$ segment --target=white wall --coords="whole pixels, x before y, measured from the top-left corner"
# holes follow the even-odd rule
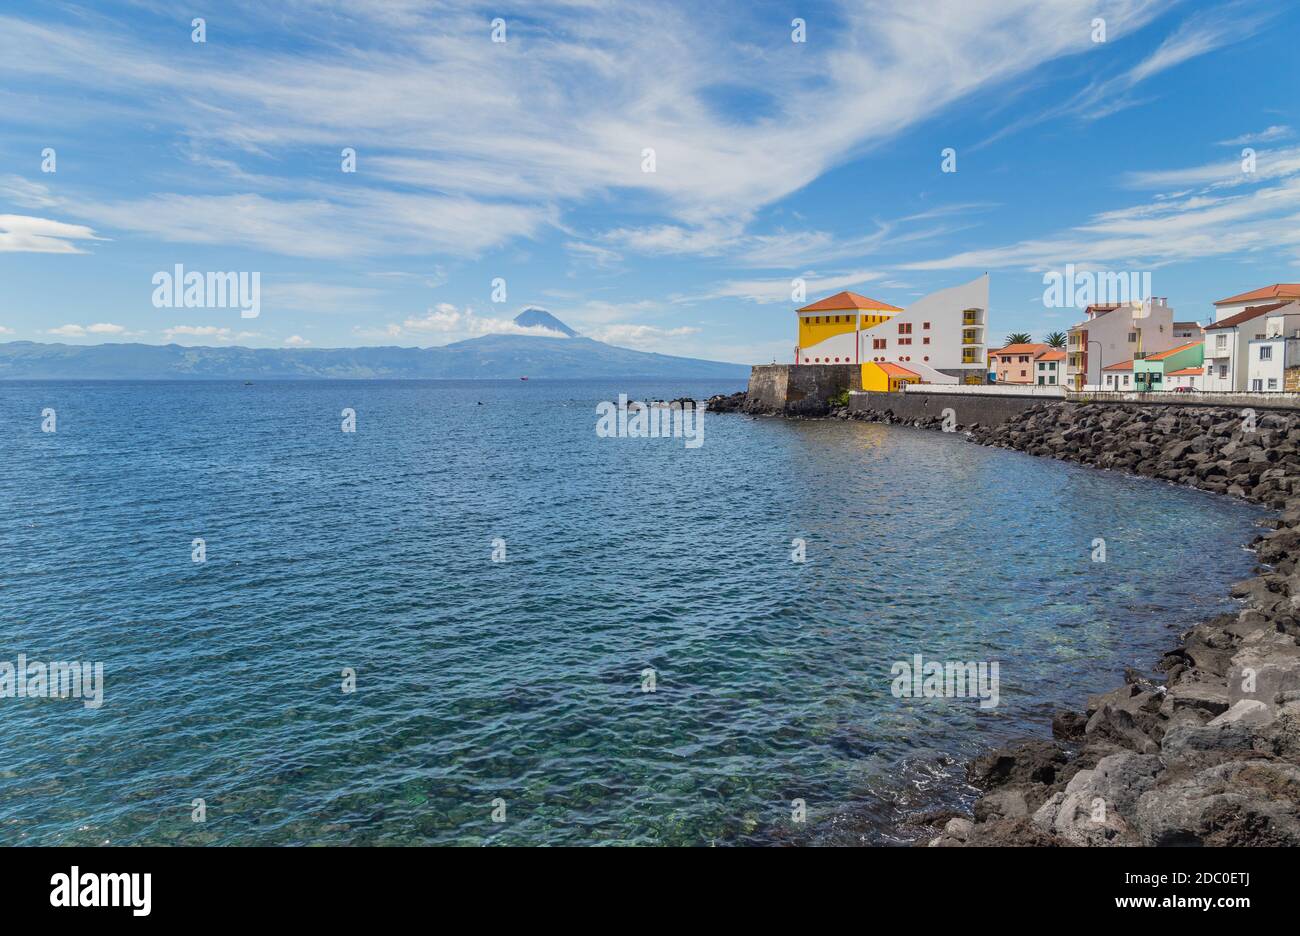
[[[1131,360],[1139,349],[1139,342],[1128,340],[1128,335],[1141,330],[1140,350],[1148,355],[1173,348],[1184,342],[1176,337],[1173,330],[1174,310],[1160,299],[1149,299],[1139,306],[1123,306],[1073,327],[1071,333],[1080,329],[1088,331],[1088,344],[1079,347],[1067,346],[1067,350],[1079,350],[1088,353],[1088,370],[1085,383],[1089,386],[1104,385],[1103,367]]]
[[[983,375],[986,367],[989,277],[985,274],[971,282],[932,293],[916,301],[889,321],[861,333],[860,360],[865,363],[878,358],[907,367],[926,365],[934,370],[957,369]],[[967,309],[980,309],[983,324],[979,328],[980,335],[984,340],[972,349],[979,359],[979,364],[962,364],[963,312]],[[886,339],[886,348],[882,350],[872,348],[872,339]],[[899,335],[899,324],[910,324],[913,332],[906,336]],[[911,345],[899,345],[899,337],[911,337]],[[925,322],[932,324],[929,330],[922,329]],[[924,344],[924,337],[932,339],[929,345]]]

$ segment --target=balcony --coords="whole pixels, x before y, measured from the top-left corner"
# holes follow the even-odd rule
[[[982,313],[978,310],[965,310],[963,313],[962,326],[978,325],[982,325],[981,318]]]
[[[973,354],[963,353],[961,360],[962,364],[980,364],[984,363],[979,354]]]
[[[978,334],[974,332],[964,332],[962,338],[962,345],[977,345],[982,343],[982,342]]]

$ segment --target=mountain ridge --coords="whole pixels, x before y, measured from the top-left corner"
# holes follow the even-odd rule
[[[674,356],[622,348],[579,335],[544,309],[529,307],[515,319],[523,327],[542,327],[556,334],[492,334],[434,347],[373,346],[350,348],[256,348],[115,343],[87,345],[17,341],[0,344],[0,380],[85,379],[105,380],[232,379],[510,379],[525,377],[545,379],[604,378],[745,378],[749,369],[744,365]]]

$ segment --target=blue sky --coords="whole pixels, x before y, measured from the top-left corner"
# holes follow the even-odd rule
[[[125,2],[9,2],[0,14],[0,340],[332,347],[367,344],[434,345],[505,330],[521,307],[539,304],[584,333],[629,347],[749,363],[791,358],[794,334],[790,280],[807,279],[809,300],[846,288],[904,307],[917,296],[991,272],[991,333],[1063,330],[1078,314],[1044,307],[1042,272],[1065,267],[1147,271],[1182,319],[1208,320],[1213,300],[1270,283],[1300,281],[1300,72],[1294,50],[1300,7],[1266,2],[1010,0],[894,3],[535,3],[495,6],[406,0],[173,3]],[[155,309],[151,276],[179,264],[196,271],[259,271],[262,315],[243,320],[235,309]],[[356,149],[356,173],[341,172],[342,148]],[[807,42],[791,42],[793,17],[805,20]],[[205,18],[206,43],[192,42],[193,17]],[[956,150],[956,172],[941,172],[943,149]],[[493,18],[505,20],[505,42],[492,42]],[[1243,148],[1256,151],[1254,172],[1242,172]],[[55,150],[56,172],[42,172],[44,149]],[[506,280],[506,301],[492,302],[496,277]],[[1105,42],[1094,42],[1094,19],[1105,19]],[[643,172],[645,149],[654,149],[654,173]]]

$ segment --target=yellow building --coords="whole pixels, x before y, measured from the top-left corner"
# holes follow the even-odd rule
[[[903,309],[848,291],[843,291],[797,310],[799,330],[798,339],[800,349],[810,349],[817,345],[819,352],[812,363],[860,363],[857,348],[856,334],[887,322]],[[854,336],[855,338],[830,341],[837,336]],[[796,362],[801,358],[796,348]]]
[[[863,391],[899,392],[904,384],[921,383],[920,375],[899,365],[888,362],[868,362],[861,365],[861,382]]]
[[[848,365],[861,368],[861,386],[894,389],[906,383],[948,384],[983,383],[987,380],[985,357],[988,297],[988,274],[968,283],[934,292],[917,300],[904,309],[848,291],[841,292],[796,310],[798,321],[798,344],[795,348],[794,363],[800,365]],[[869,365],[893,365],[898,371]]]

